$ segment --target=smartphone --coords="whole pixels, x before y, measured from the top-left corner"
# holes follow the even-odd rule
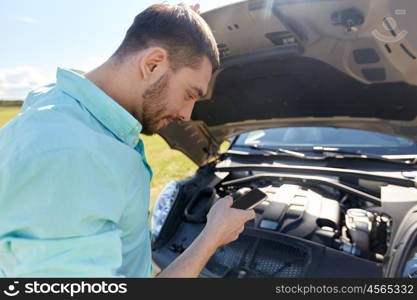
[[[258,189],[254,189],[252,190],[241,197],[235,200],[231,207],[234,208],[246,210],[247,209],[252,209],[263,201],[267,199],[267,195],[265,193]]]

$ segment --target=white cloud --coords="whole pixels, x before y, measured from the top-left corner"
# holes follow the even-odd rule
[[[42,71],[38,68],[29,66],[21,66],[23,67],[7,68],[0,68],[0,99],[8,99],[13,100],[24,99],[29,91],[46,84],[55,82],[55,73],[51,74]],[[106,59],[101,56],[91,56],[78,64],[74,64],[66,66],[64,63],[63,67],[80,70],[87,72],[101,65]]]
[[[104,63],[106,59],[104,57],[100,56],[92,56],[90,57],[89,57],[84,61],[74,65],[69,66],[65,66],[72,69],[82,70],[81,71],[87,72],[99,66],[103,63]]]
[[[0,68],[0,99],[4,99],[17,100],[24,99],[29,91],[36,88],[54,81],[54,75],[43,72],[37,68],[28,66],[23,67],[9,68]]]
[[[27,17],[28,16],[24,17],[18,17],[17,20],[21,22],[28,23],[36,23],[37,21],[37,20],[31,17]]]

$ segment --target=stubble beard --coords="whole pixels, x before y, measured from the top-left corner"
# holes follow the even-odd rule
[[[169,82],[170,76],[167,72],[156,82],[149,87],[142,95],[143,100],[142,113],[142,133],[146,135],[152,135],[158,132],[162,127],[159,123],[163,122],[167,123],[172,121],[172,117],[166,114],[168,100],[167,97],[167,93]],[[164,121],[166,120],[169,122]]]

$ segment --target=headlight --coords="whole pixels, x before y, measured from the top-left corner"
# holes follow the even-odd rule
[[[163,225],[174,202],[177,197],[179,190],[179,183],[176,181],[172,181],[167,184],[159,195],[155,203],[151,220],[152,233],[154,240],[158,236]]]

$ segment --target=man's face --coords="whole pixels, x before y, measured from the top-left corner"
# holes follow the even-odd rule
[[[199,99],[207,92],[208,85],[211,78],[212,70],[211,64],[207,57],[204,57],[199,69],[193,69],[186,67],[182,68],[175,73],[169,70],[162,75],[158,80],[145,90],[142,96],[143,100],[142,113],[142,118],[141,122],[143,127],[142,134],[150,135],[155,133],[176,119],[189,120],[195,103]]]

